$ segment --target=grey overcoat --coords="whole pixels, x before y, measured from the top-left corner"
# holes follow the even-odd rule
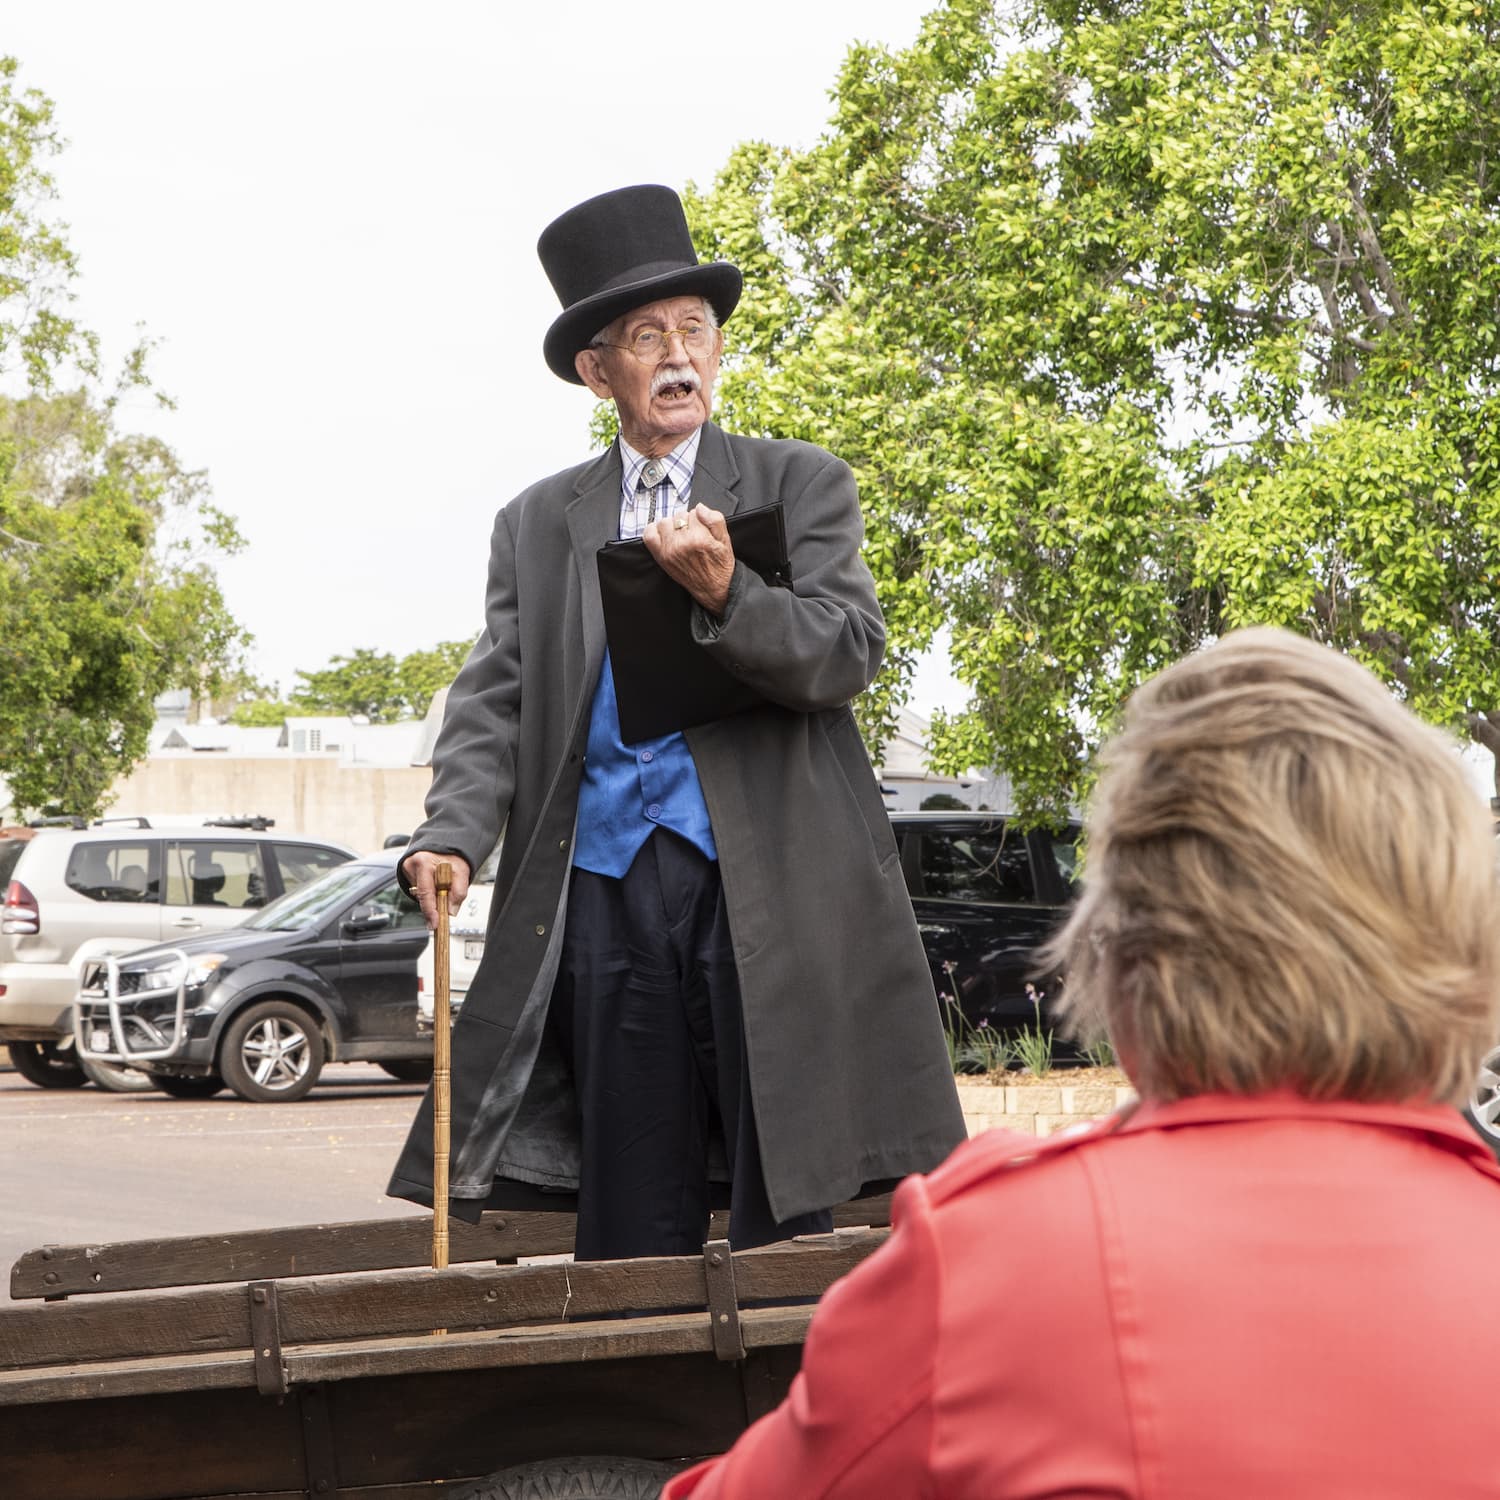
[[[876,675],[885,635],[870,573],[859,556],[862,524],[853,476],[844,462],[809,444],[733,437],[709,423],[702,431],[691,500],[726,512],[783,501],[794,587],[773,588],[739,565],[722,619],[695,611],[698,644],[771,701],[687,733],[715,835],[741,987],[750,1082],[770,1204],[779,1220],[851,1198],[862,1185],[933,1168],[965,1134],[932,986],[881,796],[848,704]],[[557,1190],[577,1187],[578,1139],[572,1082],[543,1028],[559,955],[582,765],[592,700],[605,649],[595,552],[618,532],[622,462],[615,446],[602,456],[531,486],[500,511],[494,527],[484,630],[449,693],[424,822],[410,848],[457,852],[475,869],[505,830],[484,955],[453,1030],[451,1213],[475,1220],[499,1178]],[[388,1191],[428,1206],[432,1200],[432,1096],[428,1091]]]

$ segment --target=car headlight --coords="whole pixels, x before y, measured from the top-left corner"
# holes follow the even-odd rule
[[[184,981],[187,988],[191,989],[203,986],[218,970],[223,963],[227,961],[228,955],[217,953],[197,955],[190,961]]]
[[[176,989],[180,984],[189,989],[202,987],[228,957],[224,954],[211,953],[192,956],[185,970],[178,959],[134,971],[134,994],[147,994]]]

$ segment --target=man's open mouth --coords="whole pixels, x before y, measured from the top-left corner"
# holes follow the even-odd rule
[[[666,384],[657,391],[657,398],[669,402],[673,402],[685,399],[693,393],[695,388],[687,381]]]

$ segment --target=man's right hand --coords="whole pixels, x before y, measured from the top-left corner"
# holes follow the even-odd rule
[[[401,865],[430,930],[436,930],[438,913],[435,879],[438,865],[446,862],[452,867],[452,881],[448,901],[449,916],[457,913],[466,895],[470,882],[470,868],[466,860],[456,854],[427,851],[419,851],[403,858]]]

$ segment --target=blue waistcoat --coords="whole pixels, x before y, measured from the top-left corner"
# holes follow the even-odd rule
[[[695,845],[710,860],[718,859],[707,809],[689,747],[680,732],[626,746],[622,741],[611,661],[606,653],[593,703],[579,803],[573,865],[607,876],[623,878],[642,845],[657,827],[666,827]]]

